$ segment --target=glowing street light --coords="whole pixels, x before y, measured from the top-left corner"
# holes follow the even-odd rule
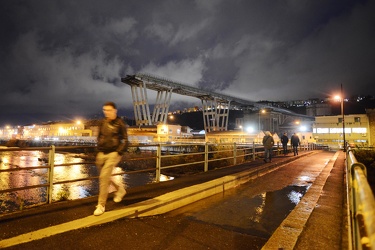
[[[307,131],[307,127],[303,125],[302,124],[299,128],[300,131],[303,132]]]
[[[254,132],[254,128],[252,127],[247,127],[246,130],[247,133],[253,133]]]

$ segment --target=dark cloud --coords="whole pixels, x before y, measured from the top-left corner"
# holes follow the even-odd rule
[[[275,1],[215,0],[206,1],[168,0],[153,1],[139,0],[74,1],[38,0],[2,0],[0,4],[0,57],[0,89],[2,96],[0,107],[0,125],[9,122],[32,122],[55,117],[69,117],[96,114],[105,100],[112,100],[125,110],[131,110],[132,100],[129,86],[120,82],[120,77],[138,72],[146,72],[187,84],[211,89],[253,101],[264,100],[283,100],[324,97],[338,91],[341,83],[348,95],[358,94],[375,95],[373,66],[375,62],[374,1],[330,0],[279,0]],[[200,103],[187,97],[175,96],[171,99],[179,102]],[[150,93],[150,102],[155,93]]]

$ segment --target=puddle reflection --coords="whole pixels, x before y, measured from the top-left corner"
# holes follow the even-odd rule
[[[170,214],[179,214],[183,213],[196,219],[204,222],[211,223],[230,230],[253,235],[265,238],[269,238],[276,229],[295,207],[300,201],[310,186],[310,183],[304,186],[294,185],[287,186],[280,190],[264,192],[254,196],[251,189],[251,187],[244,187],[228,190],[223,194],[219,194],[197,202]]]
[[[252,199],[248,202],[254,206],[249,208],[249,213],[248,220],[245,224],[243,229],[245,229],[252,232],[257,231],[259,236],[268,236],[272,234],[281,223],[289,214],[295,207],[300,201],[303,196],[306,192],[309,186],[288,186],[282,189],[270,192],[263,193],[252,198]]]

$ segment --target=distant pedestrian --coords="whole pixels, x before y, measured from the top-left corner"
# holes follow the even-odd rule
[[[297,134],[295,133],[294,133],[291,138],[291,143],[293,148],[294,156],[298,155],[298,148],[300,144],[300,140]]]
[[[288,151],[287,146],[289,139],[287,135],[287,133],[284,133],[281,138],[281,142],[283,147],[283,154],[286,155],[287,155]]]
[[[274,140],[270,132],[268,131],[266,131],[265,135],[262,140],[265,152],[264,155],[264,161],[266,162],[270,162],[272,161],[272,157],[274,142]]]
[[[97,216],[103,214],[105,211],[105,207],[109,191],[109,187],[112,186],[117,190],[114,194],[114,202],[120,202],[126,193],[123,181],[115,181],[111,176],[114,169],[120,161],[123,153],[127,150],[128,144],[127,128],[123,120],[117,116],[117,109],[115,103],[111,102],[106,102],[103,106],[103,112],[105,117],[101,122],[99,129],[97,143],[97,147],[98,153],[96,157],[96,166],[100,172],[99,181],[99,191],[98,204],[93,214]]]

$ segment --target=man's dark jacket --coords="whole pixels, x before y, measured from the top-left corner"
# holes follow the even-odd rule
[[[97,140],[97,151],[105,153],[117,152],[121,155],[126,151],[128,146],[128,142],[127,127],[121,118],[117,117],[113,120],[103,119],[99,127],[98,139]]]
[[[284,134],[281,138],[281,141],[283,145],[287,145],[287,144],[289,140],[287,136],[285,135]]]

